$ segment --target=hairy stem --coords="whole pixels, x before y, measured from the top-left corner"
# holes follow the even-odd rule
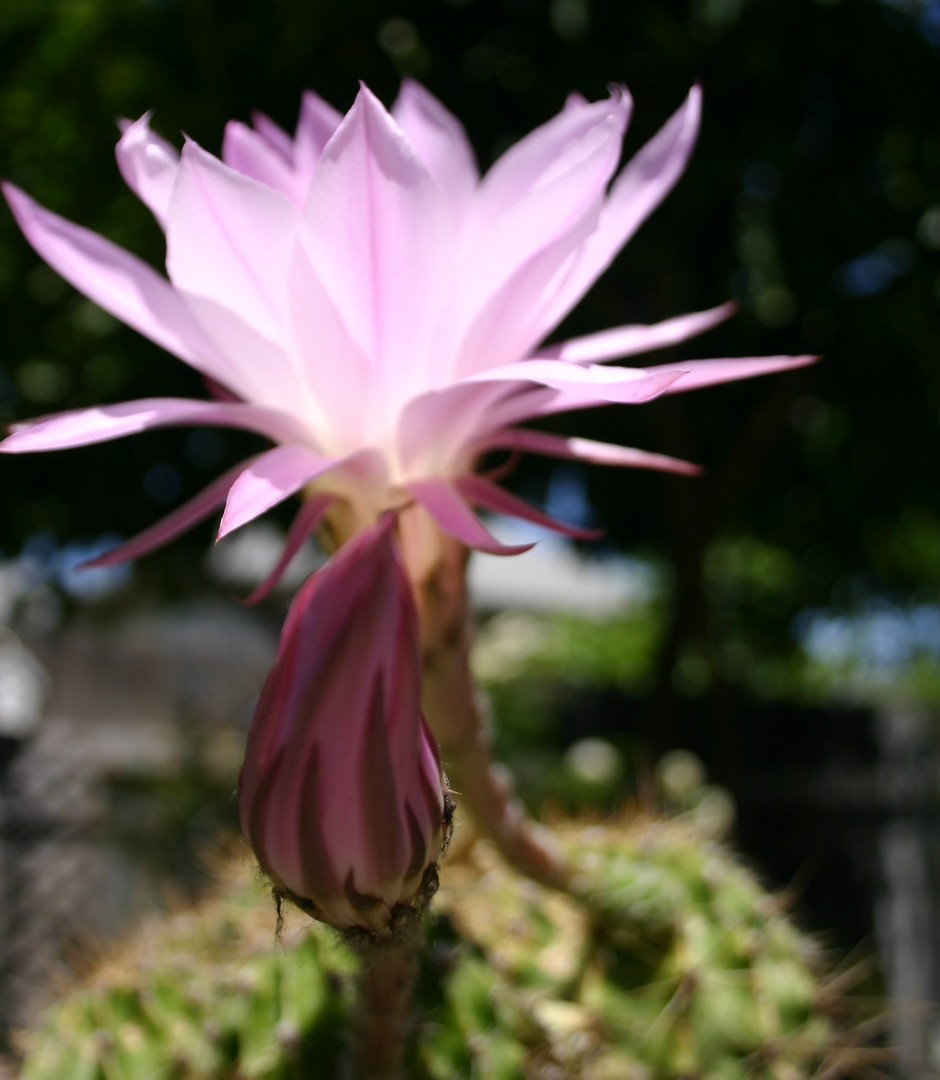
[[[508,773],[493,763],[480,702],[469,667],[471,632],[466,582],[467,548],[441,532],[422,509],[414,507],[400,515],[400,531],[405,562],[414,587],[421,623],[423,662],[423,709],[436,738],[452,791],[471,814],[480,832],[494,841],[506,859],[521,872],[552,887],[564,887],[570,874],[551,833],[531,820],[514,796]]]
[[[355,942],[354,947],[359,954],[361,965],[358,982],[357,1002],[352,1034],[352,1059],[354,1080],[402,1080],[404,1056],[408,1027],[408,1016],[417,969],[421,938],[416,923],[413,933],[404,934],[391,941],[363,937]]]

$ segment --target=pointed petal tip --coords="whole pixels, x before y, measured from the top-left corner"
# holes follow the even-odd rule
[[[116,118],[116,124],[121,132],[122,137],[132,130],[136,130],[142,128],[148,128],[154,114],[153,109],[149,109],[136,119],[132,119],[125,117],[120,117]]]
[[[221,518],[214,538],[212,543],[217,544],[223,539],[237,528],[241,523],[234,520],[234,515],[228,512],[228,506],[226,506]]]
[[[18,208],[25,210],[32,201],[26,193],[11,181],[3,180],[0,183],[0,188],[15,217],[19,220]]]
[[[525,553],[537,546],[538,540],[526,543],[514,545],[495,544],[491,546],[475,545],[473,549],[482,553],[502,557],[514,556]]]
[[[91,569],[106,568],[109,564],[107,560],[107,554],[99,556],[76,564],[73,569],[79,572]]]

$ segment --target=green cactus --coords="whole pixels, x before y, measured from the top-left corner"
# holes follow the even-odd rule
[[[428,945],[417,990],[408,1060],[408,1080],[459,1080],[476,1075],[491,1080],[794,1080],[852,1075],[853,1063],[872,1059],[835,1019],[818,949],[791,924],[783,905],[721,847],[703,837],[686,821],[638,819],[599,826],[567,826],[560,834],[578,868],[570,895],[550,891],[514,873],[482,842],[451,855],[427,930]],[[22,1036],[23,1080],[284,1080],[339,1076],[355,961],[331,932],[292,913],[277,943],[274,939],[274,913],[264,889],[241,855],[224,872],[216,899],[151,924]]]

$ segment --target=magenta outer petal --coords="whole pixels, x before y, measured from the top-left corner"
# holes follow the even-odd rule
[[[555,359],[578,363],[597,362],[623,358],[675,345],[707,331],[732,316],[736,310],[736,305],[730,302],[708,310],[681,316],[650,325],[631,325],[614,328],[539,349],[533,359]]]
[[[8,453],[38,452],[65,449],[107,441],[161,426],[194,425],[226,426],[254,431],[277,441],[296,437],[299,433],[293,418],[273,409],[238,403],[153,398],[59,413],[15,425],[13,431],[0,446],[0,451]]]
[[[116,159],[124,180],[135,194],[147,205],[160,225],[165,230],[168,207],[179,164],[179,154],[169,143],[154,134],[149,127],[151,113],[147,113],[135,122],[123,126],[122,135],[116,147]]]
[[[459,478],[456,482],[456,488],[469,503],[495,513],[517,518],[571,538],[584,540],[597,539],[603,531],[569,526],[553,518],[501,488],[482,476],[469,474]]]
[[[494,555],[515,555],[531,549],[535,544],[503,545],[493,537],[468,507],[467,502],[454,484],[439,478],[410,482],[406,487],[434,519],[441,529],[471,548]]]
[[[24,235],[36,251],[56,272],[100,307],[207,376],[226,382],[226,364],[206,338],[186,306],[167,281],[142,261],[96,234],[72,223],[40,206],[12,184],[2,184],[3,192]]]
[[[682,371],[683,375],[669,386],[665,393],[676,393],[699,389],[732,381],[795,370],[815,363],[821,357],[810,355],[797,356],[781,356],[749,358],[708,359],[687,361],[677,364],[656,366],[647,370],[665,374]]]
[[[142,557],[164,545],[195,526],[224,504],[229,490],[234,481],[253,459],[249,459],[220,476],[197,495],[152,526],[105,554],[83,564],[81,568],[109,567]]]
[[[582,461],[605,466],[642,468],[688,475],[696,475],[701,471],[699,466],[682,460],[637,449],[576,437],[568,437],[533,430],[515,429],[496,433],[481,441],[477,448],[479,453],[497,449],[504,449],[514,452],[528,452],[548,456]]]
[[[411,900],[426,865],[437,858],[443,814],[442,780],[435,750],[420,715],[420,659],[417,614],[408,582],[391,540],[392,522],[386,517],[351,541],[300,589],[284,624],[277,659],[256,708],[239,785],[241,823],[265,871],[282,887],[312,904],[321,917],[336,926],[383,926],[394,903]]]
[[[338,466],[337,460],[296,445],[281,445],[261,454],[247,469],[242,472],[231,488],[218,532],[219,539],[257,517],[294,494],[315,477]]]
[[[272,571],[264,580],[245,600],[246,605],[254,605],[266,599],[277,586],[305,541],[313,534],[321,522],[327,510],[334,500],[327,496],[311,498],[304,500],[289,529],[281,555]]]

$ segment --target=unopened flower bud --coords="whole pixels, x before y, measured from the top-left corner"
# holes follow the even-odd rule
[[[326,566],[307,581],[294,600],[283,629],[276,662],[263,688],[253,720],[239,784],[241,825],[262,867],[278,891],[324,922],[339,928],[385,929],[401,907],[423,897],[440,852],[444,811],[443,780],[436,747],[420,713],[421,672],[416,607],[392,540],[392,519],[386,518],[345,545]]]

